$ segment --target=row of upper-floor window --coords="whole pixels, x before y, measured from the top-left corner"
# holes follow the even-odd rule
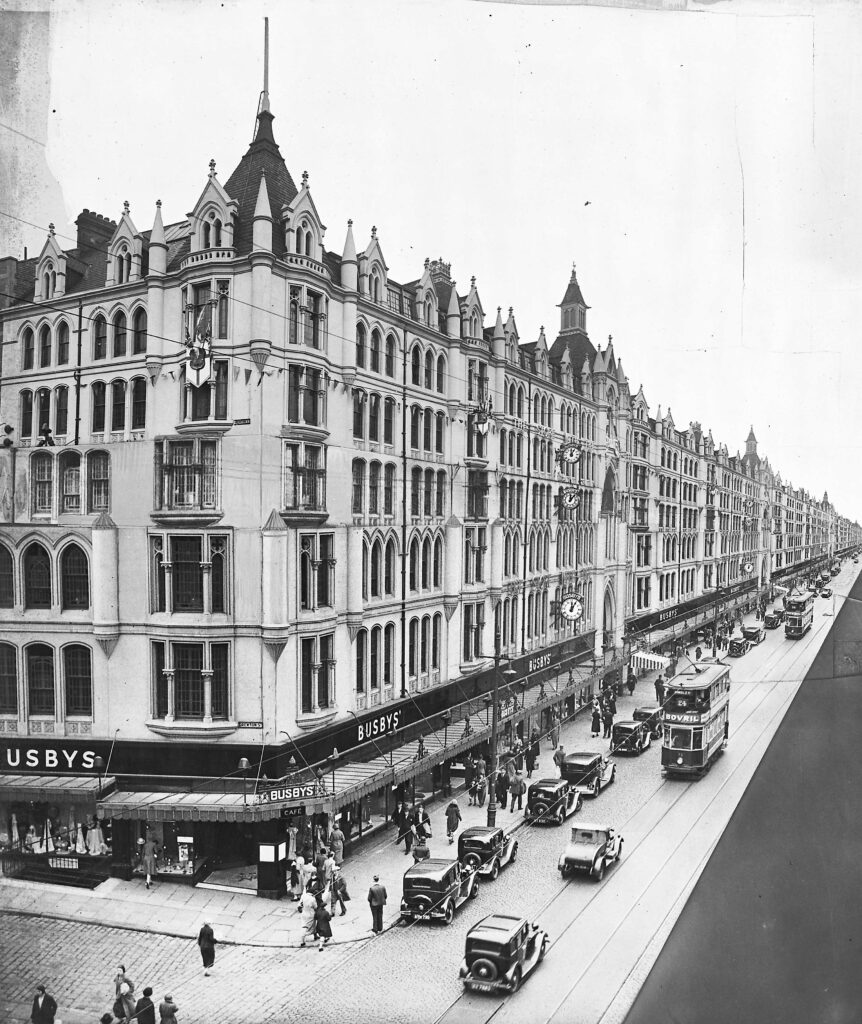
[[[25,611],[36,610],[74,611],[89,609],[91,596],[89,559],[83,548],[73,541],[67,542],[57,549],[52,549],[37,541],[32,541],[15,553],[4,544],[0,543],[0,608],[20,608]]]
[[[83,454],[76,450],[61,450],[57,453],[39,448],[29,456],[29,499],[31,516],[56,516],[64,514],[94,514],[108,511],[110,506],[110,459],[107,452],[95,450]]]
[[[49,716],[53,718],[93,717],[93,704],[92,651],[88,646],[78,643],[66,644],[57,650],[49,644],[37,642],[18,647],[4,641],[0,646],[0,714],[26,717]]]
[[[115,358],[147,353],[147,311],[139,306],[131,315],[131,329],[126,311],[117,311],[109,323],[105,315],[100,313],[93,317],[90,329],[92,337],[92,360],[101,360],[108,358],[109,352]],[[52,327],[47,323],[38,328],[38,334],[28,325],[21,334],[21,370],[26,371],[36,368],[38,350],[38,368],[45,368],[55,365],[68,365],[70,360],[70,326],[66,320],[60,320]]]
[[[145,430],[147,409],[147,380],[143,377],[135,377],[130,380],[118,379],[107,384],[101,380],[89,383],[91,428],[92,434],[102,434],[107,430],[111,432],[124,432],[128,426],[132,431]],[[44,387],[34,390],[24,389],[19,394],[19,435],[24,441],[40,435],[50,445],[50,436],[64,438],[70,430],[69,404],[70,390],[65,384],[52,388]]]

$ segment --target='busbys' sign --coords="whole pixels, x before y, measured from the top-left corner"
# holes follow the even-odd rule
[[[315,783],[281,787],[273,787],[257,792],[255,802],[259,804],[275,804],[299,800],[307,800],[319,794]]]
[[[98,773],[95,764],[97,750],[60,745],[36,747],[13,743],[4,745],[0,750],[0,771],[60,773]]]

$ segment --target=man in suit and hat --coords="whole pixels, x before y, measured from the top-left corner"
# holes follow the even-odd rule
[[[371,909],[372,917],[372,930],[375,935],[383,932],[383,909],[386,904],[387,898],[387,893],[385,887],[379,883],[379,875],[374,874],[373,883],[369,889],[368,896],[368,901]]]

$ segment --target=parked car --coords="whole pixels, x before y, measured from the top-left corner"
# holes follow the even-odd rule
[[[529,786],[525,818],[529,824],[562,824],[563,820],[580,809],[582,802],[582,795],[567,779],[541,779]]]
[[[615,765],[600,753],[593,751],[586,752],[574,752],[567,755],[561,766],[561,775],[581,792],[589,793],[593,796],[597,796],[601,789],[615,780]]]
[[[577,872],[590,874],[596,881],[601,881],[607,866],[620,859],[623,839],[612,827],[606,825],[583,824],[572,827],[571,838],[559,859],[558,868],[563,878]]]
[[[650,731],[650,735],[652,739],[659,739],[662,735],[661,708],[658,704],[651,704],[635,708],[633,712],[632,716],[635,721],[642,722],[646,724]]]
[[[785,620],[785,614],[784,609],[776,606],[769,610],[764,617],[764,626],[768,629],[775,629]]]
[[[512,832],[507,832],[499,827],[476,826],[468,828],[461,832],[458,838],[458,859],[462,866],[494,880],[498,877],[500,868],[515,860],[519,843]]]
[[[453,920],[455,912],[467,900],[477,897],[479,889],[479,873],[461,867],[460,861],[440,858],[428,858],[413,865],[404,874],[401,907],[401,916],[409,921],[416,919],[442,919],[446,925]]]
[[[738,657],[747,653],[751,645],[750,641],[743,636],[738,636],[731,639],[729,643],[728,654],[733,657]]]
[[[621,720],[613,724],[611,742],[612,749],[615,754],[624,753],[640,754],[651,745],[651,732],[648,726],[642,722],[634,720]]]
[[[482,992],[515,992],[542,960],[549,943],[549,935],[536,924],[514,916],[495,914],[481,920],[468,931],[465,943],[465,955],[458,973],[466,989]]]
[[[751,645],[759,645],[762,641],[766,639],[766,631],[764,627],[759,624],[743,626],[741,631],[744,638],[750,641]]]
[[[834,595],[832,589],[828,587],[824,587],[820,592],[820,598],[830,598]]]

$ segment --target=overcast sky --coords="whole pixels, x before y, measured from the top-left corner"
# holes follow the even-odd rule
[[[420,276],[424,257],[444,257],[463,294],[475,274],[488,323],[512,305],[522,340],[534,340],[542,324],[553,341],[572,262],[589,306],[588,329],[595,344],[612,335],[634,393],[642,383],[652,413],[671,407],[677,427],[697,419],[735,453],[753,424],[760,450],[794,485],[829,494],[841,512],[862,519],[862,476],[859,472],[860,339],[862,106],[857,55],[862,51],[862,15],[852,6],[718,3],[683,12],[435,0],[397,3],[293,0],[277,4],[201,2],[67,2],[50,25],[50,93],[45,110],[21,89],[1,108],[3,121],[47,142],[47,150],[0,129],[3,147],[15,142],[23,180],[41,185],[17,192],[18,215],[67,233],[83,206],[117,218],[127,198],[138,229],[149,229],[158,197],[167,223],[188,214],[205,182],[211,156],[224,183],[250,143],[262,80],[263,14],[270,15],[270,95],[275,135],[295,181],[308,169],[313,198],[327,228],[326,247],[341,252],[349,217],[361,250],[375,224],[391,276],[402,283]],[[40,249],[45,231],[29,229],[19,238],[0,222],[4,255],[20,243]]]

